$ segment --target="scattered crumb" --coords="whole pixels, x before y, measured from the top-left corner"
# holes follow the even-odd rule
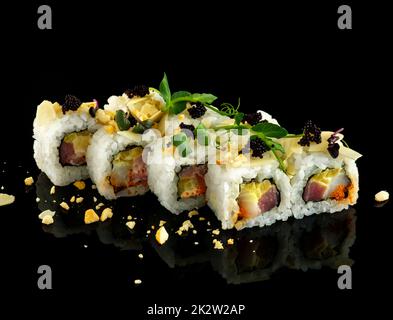
[[[89,224],[94,223],[100,220],[99,216],[96,213],[93,209],[89,209],[85,211],[85,213],[84,220],[85,224]]]
[[[375,201],[379,202],[383,202],[388,200],[389,198],[389,193],[386,191],[381,191],[376,194],[375,195]]]
[[[130,215],[128,215],[127,218],[127,220],[132,220],[132,216]]]
[[[55,215],[55,211],[52,211],[48,209],[49,210],[46,210],[42,212],[38,215],[38,217],[40,220],[44,220],[42,219],[46,216],[50,216],[53,217]]]
[[[143,259],[144,257],[142,253],[140,253],[139,255],[138,253],[138,258]]]
[[[227,240],[227,244],[229,245],[233,245],[234,243],[234,239],[231,238]]]
[[[97,202],[97,198],[95,197],[93,197],[93,201],[96,202]]]
[[[84,181],[78,180],[79,181],[75,181],[73,184],[77,189],[81,190],[85,189],[85,185],[86,186]]]
[[[136,223],[134,222],[136,221],[129,221],[124,224],[131,230],[134,228]]]
[[[52,186],[50,190],[50,194],[52,195],[55,194],[55,186]]]
[[[68,210],[70,209],[69,205],[65,202],[61,202],[60,205],[63,209]]]
[[[182,235],[183,232],[187,232],[189,229],[194,228],[194,227],[190,220],[185,220],[182,225],[176,232],[178,235]]]
[[[203,221],[206,220],[205,217],[199,217],[199,221]]]
[[[157,231],[155,237],[158,243],[162,245],[163,244],[168,240],[169,236],[164,226],[161,226]]]
[[[102,203],[98,203],[100,204],[96,205],[95,209],[96,207],[96,210],[98,210],[103,206],[105,205]]]
[[[0,193],[0,206],[3,206],[11,204],[15,201],[15,196],[2,193]]]
[[[38,203],[40,202],[40,198],[38,196],[36,199],[37,204]]]
[[[250,243],[254,243],[253,242],[252,238],[251,240],[249,240]]]
[[[209,227],[211,225],[210,221],[208,221],[207,224]]]
[[[163,226],[166,222],[167,221],[161,220],[160,219],[159,226],[159,227]]]
[[[107,220],[108,219],[112,218],[113,214],[113,212],[111,208],[105,208],[102,212],[101,214],[100,221],[103,222]]]
[[[256,251],[254,250],[252,250],[252,253],[256,253]]]
[[[4,190],[4,186],[1,186],[1,190]]]
[[[211,228],[207,228],[206,231],[210,232],[212,229]]]
[[[46,215],[42,220],[42,224],[49,225],[54,223],[54,220],[52,216],[48,215]]]
[[[194,245],[199,245],[199,242],[195,241],[197,242],[194,242]]]
[[[88,248],[88,245],[85,244],[84,246],[83,244],[84,248]]]
[[[222,242],[216,239],[213,240],[214,248],[215,249],[220,250],[224,249]]]
[[[32,178],[31,176],[24,179],[24,184],[27,186],[31,186],[34,182],[33,176]]]
[[[76,198],[74,197],[76,196],[72,196],[70,200],[71,203],[74,203]]]
[[[80,203],[85,199],[83,197],[80,197],[76,198],[76,203]]]
[[[90,187],[94,190],[97,189],[96,185],[94,184]]]
[[[138,279],[136,279],[135,281],[134,279],[134,284],[138,285],[142,283],[142,280]]]
[[[195,210],[193,210],[189,212],[188,215],[189,218],[192,218],[192,216],[195,216],[199,214],[199,212]]]
[[[154,224],[153,226],[152,224],[151,229],[154,230],[155,228]]]
[[[192,232],[194,233],[192,234],[197,234],[197,230],[194,229]]]
[[[151,233],[151,230],[147,230],[146,233],[149,234]]]
[[[220,234],[220,230],[218,229],[216,229],[211,232],[215,235],[219,235]]]

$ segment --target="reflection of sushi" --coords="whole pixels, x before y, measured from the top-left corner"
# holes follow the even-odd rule
[[[335,268],[341,265],[353,265],[353,260],[349,258],[349,251],[355,240],[356,236],[356,218],[354,209],[350,209],[333,215],[323,215],[316,217],[310,217],[301,221],[295,221],[293,226],[291,240],[291,248],[289,257],[290,267],[303,270],[311,269],[318,269],[324,266]]]
[[[279,223],[268,228],[258,229],[246,229],[236,234],[234,244],[226,246],[223,252],[212,254],[212,262],[215,269],[230,283],[235,284],[261,281],[269,279],[272,274],[285,265],[290,228],[289,226],[282,223]],[[228,235],[224,239],[225,243],[230,236]]]
[[[52,182],[56,185],[66,185],[76,180],[88,178],[88,171],[86,165],[86,151],[89,144],[92,133],[96,130],[98,126],[93,116],[97,106],[95,102],[87,103],[82,103],[75,97],[68,95],[62,105],[56,102],[44,101],[38,106],[35,120],[34,121],[34,157],[39,168],[46,173]]]

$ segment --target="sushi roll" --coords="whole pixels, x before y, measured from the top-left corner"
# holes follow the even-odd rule
[[[284,138],[282,143],[286,151],[287,172],[291,177],[291,184],[292,192],[291,196],[292,210],[294,217],[299,219],[312,214],[316,214],[324,212],[337,212],[347,208],[357,202],[359,186],[358,169],[355,161],[362,155],[342,144],[343,134],[325,131],[321,133],[321,141],[318,143],[312,142],[302,147],[300,138]],[[336,140],[335,145],[339,152],[332,152],[332,136]]]
[[[206,177],[207,187],[207,199],[209,207],[214,211],[218,219],[221,221],[223,229],[230,229],[234,227],[237,229],[242,229],[247,227],[271,225],[278,220],[286,220],[291,216],[290,203],[290,196],[291,188],[288,176],[280,169],[277,161],[271,155],[267,155],[262,159],[257,159],[245,160],[243,164],[227,165],[209,165],[208,172]]]
[[[97,187],[98,192],[107,199],[113,199],[146,194],[149,189],[147,181],[147,170],[144,158],[144,146],[159,135],[156,129],[150,136],[147,132],[157,118],[160,106],[163,102],[155,93],[148,90],[143,91],[139,87],[135,87],[132,95],[129,91],[121,96],[113,96],[108,99],[108,103],[101,112],[103,116],[103,127],[94,134],[87,152],[87,160],[90,177]]]
[[[37,108],[36,116],[33,124],[34,140],[34,158],[40,170],[44,172],[55,185],[62,186],[70,184],[76,180],[85,179],[89,177],[88,170],[86,164],[86,152],[89,145],[92,134],[99,128],[99,124],[96,122],[95,115],[97,108],[97,103],[93,102],[81,103],[75,96],[66,96],[64,103],[61,106],[58,102],[43,101]]]
[[[205,195],[206,191],[205,175],[207,171],[207,166],[209,145],[213,142],[212,136],[205,136],[202,143],[201,139],[194,138],[191,130],[183,129],[179,134],[170,136],[165,136],[149,146],[148,163],[148,181],[151,191],[155,194],[162,205],[171,212],[175,214],[179,214],[183,211],[203,207],[206,203]]]
[[[206,176],[207,188],[207,198],[208,204],[222,224],[222,229],[230,229],[234,227],[241,229],[248,227],[270,225],[278,220],[285,220],[291,215],[290,206],[290,195],[291,189],[288,176],[280,169],[278,161],[271,152],[264,152],[263,158],[249,151],[253,144],[249,130],[240,135],[228,131],[220,145],[219,155],[215,163],[209,162],[208,172]],[[279,124],[270,115],[262,111],[257,111],[267,123]]]

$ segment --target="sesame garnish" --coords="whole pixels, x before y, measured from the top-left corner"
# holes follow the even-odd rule
[[[76,196],[72,196],[70,200],[71,203],[74,203],[76,198],[74,197]]]
[[[137,280],[134,280],[134,284],[136,285],[140,285],[142,282],[143,281],[139,279],[135,279]]]
[[[52,186],[50,190],[50,194],[52,195],[55,194],[55,186]]]
[[[145,258],[144,257],[142,253],[140,253],[139,255],[138,253],[138,258],[141,259]]]

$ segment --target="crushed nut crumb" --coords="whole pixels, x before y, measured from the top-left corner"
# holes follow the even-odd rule
[[[31,186],[34,182],[34,181],[33,177],[28,177],[24,179],[24,184],[27,186]]]

